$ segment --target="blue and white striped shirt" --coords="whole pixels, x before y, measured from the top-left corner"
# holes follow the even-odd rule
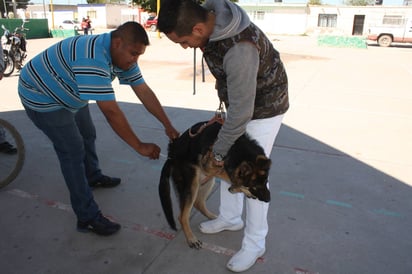
[[[112,85],[113,80],[118,77],[120,84],[125,84],[134,86],[145,83],[137,63],[126,71],[120,69],[113,66],[110,54],[110,49],[111,37],[109,33],[98,35],[85,35],[67,38],[52,46],[36,56],[25,65],[21,72],[18,87],[19,94],[23,104],[27,107],[34,110],[42,112],[52,111],[63,108],[74,112],[83,107],[91,100],[102,101],[115,99],[114,91]]]

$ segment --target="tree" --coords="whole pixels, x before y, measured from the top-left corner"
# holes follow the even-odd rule
[[[104,4],[109,3],[112,1],[102,0],[87,0],[87,3],[90,4]]]
[[[322,5],[322,1],[320,0],[309,0],[308,3],[310,5]]]
[[[346,3],[347,5],[356,6],[362,6],[373,5],[375,2],[375,0],[347,0]]]
[[[8,13],[11,12],[13,12],[13,1],[4,0],[0,0],[0,4],[1,18],[6,18]],[[31,0],[17,0],[19,1],[15,1],[16,5],[16,9],[26,9],[29,1]],[[6,6],[6,11],[5,9]],[[6,12],[6,17],[5,15]]]
[[[157,0],[132,0],[132,4],[133,3],[140,6],[145,10],[146,10],[150,12],[157,12]],[[193,0],[198,2],[201,3],[202,3],[206,0]],[[230,0],[233,2],[238,2],[238,0]]]
[[[141,6],[144,10],[151,12],[157,12],[157,0],[133,0],[132,2],[137,5]]]

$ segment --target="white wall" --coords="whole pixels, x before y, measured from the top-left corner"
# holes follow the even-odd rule
[[[369,26],[381,23],[384,15],[394,15],[411,16],[412,12],[412,7],[391,7],[381,6],[383,7],[373,6],[360,7],[350,6],[337,6],[333,7],[319,6],[310,6],[310,14],[308,15],[307,28],[307,33],[322,34],[329,33],[327,34],[344,35],[352,35],[354,19],[354,15],[365,15],[364,29],[363,32],[365,36]],[[319,14],[326,14],[324,13],[337,14],[337,24],[336,28],[321,28],[317,26]]]
[[[306,29],[306,25],[307,15],[305,14],[265,14],[265,20],[253,20],[254,23],[261,28],[264,32],[272,34],[282,34],[299,35],[305,33]]]
[[[46,11],[46,17],[48,20],[48,25],[49,29],[53,29],[53,18],[54,20],[54,29],[58,29],[59,25],[63,20],[74,19],[75,19],[75,15],[74,12],[68,11],[54,11],[53,13],[53,17],[51,12]],[[31,11],[30,14],[30,18],[45,18],[44,15],[44,11]]]

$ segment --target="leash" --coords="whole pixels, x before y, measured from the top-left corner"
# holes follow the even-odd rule
[[[192,131],[192,128],[189,129],[189,135],[192,139],[193,138],[200,134],[205,128],[215,123],[216,122],[223,124],[226,117],[226,112],[225,110],[223,101],[220,100],[219,106],[215,112],[215,115],[207,122],[200,126],[198,130],[195,132]],[[219,174],[223,171],[223,166],[221,166],[217,172],[216,172],[212,175],[207,176],[201,180],[200,185],[204,185],[206,183],[212,178]],[[210,158],[209,155],[205,158]],[[208,155],[210,152],[209,150]]]
[[[202,132],[206,127],[216,122],[223,124],[226,117],[226,113],[224,107],[224,105],[222,101],[220,101],[218,109],[215,111],[215,115],[206,123],[205,123],[201,126],[199,128],[195,133],[192,132],[192,128],[189,129],[189,136],[192,138],[196,136]]]

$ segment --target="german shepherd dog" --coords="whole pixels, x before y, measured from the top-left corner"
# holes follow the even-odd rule
[[[168,157],[162,169],[159,185],[159,195],[165,216],[171,228],[177,231],[173,213],[169,179],[172,178],[180,207],[180,214],[178,218],[185,235],[189,247],[199,249],[202,244],[192,232],[189,221],[191,211],[193,206],[209,219],[218,217],[206,208],[206,201],[214,185],[214,176],[231,183],[229,190],[231,193],[242,192],[249,198],[258,199],[265,202],[270,202],[270,193],[267,187],[268,176],[271,163],[270,159],[266,157],[263,148],[259,145],[246,134],[242,135],[229,150],[225,158],[223,167],[217,167],[211,159],[212,148],[222,124],[218,122],[201,122],[194,125],[179,137],[169,144],[168,151]]]

